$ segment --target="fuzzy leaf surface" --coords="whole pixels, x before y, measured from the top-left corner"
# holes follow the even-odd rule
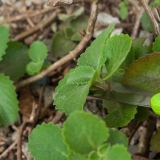
[[[160,73],[159,75],[160,67],[160,51],[159,53],[157,52],[158,53],[149,54],[142,57],[133,62],[127,69],[123,77],[122,83],[126,85],[134,87],[138,89],[144,90],[155,94],[156,93],[160,92]]]
[[[77,84],[77,85],[81,84],[85,84],[90,82],[94,78],[95,70],[93,68],[86,66],[80,66],[74,69],[74,70],[70,75],[67,81],[68,84]]]
[[[23,45],[22,43],[16,42],[10,42],[9,41],[8,46],[6,50],[6,54],[3,56],[3,60],[0,63],[0,72],[2,72],[6,75],[10,77],[10,79],[15,80],[17,80],[23,76],[26,72],[26,66],[29,62],[28,50],[27,46]]]
[[[152,136],[151,143],[151,149],[157,152],[160,152],[160,146],[159,148],[160,144],[160,127],[159,127],[156,133]]]
[[[115,145],[114,145],[108,153],[107,157],[106,155],[107,159],[108,160],[131,160],[131,155],[128,153],[127,148],[126,149],[123,145],[117,144]]]
[[[160,35],[158,36],[157,36],[154,43],[153,44],[152,50],[155,52],[160,52]]]
[[[13,124],[17,119],[18,115],[18,103],[17,96],[15,90],[15,88],[12,81],[7,77],[3,74],[0,74],[0,96],[1,94],[0,99],[0,126],[3,125]]]
[[[106,43],[102,55],[107,58],[106,66],[108,73],[107,77],[104,79],[107,79],[111,77],[116,71],[120,66],[127,56],[130,50],[132,42],[131,38],[127,35],[122,34],[120,35],[116,35],[108,39]]]
[[[71,114],[72,112],[79,111],[83,110],[83,107],[86,100],[87,94],[88,96],[90,84],[88,83],[83,85],[68,84],[64,86],[59,90],[58,89],[58,94],[56,94],[54,101],[55,106],[56,104],[56,109],[58,109],[62,112],[65,112],[65,114]]]
[[[35,129],[34,128],[29,138],[29,142],[28,146],[31,154],[35,159],[36,160],[68,160],[68,156],[69,152],[67,148],[67,147],[63,141],[62,130],[57,125],[53,125],[52,123],[47,124],[43,123],[42,125],[37,125]]]
[[[116,144],[120,144],[125,146],[127,149],[128,145],[128,140],[125,134],[120,131],[111,129],[109,129],[109,136],[107,140],[107,144],[108,143],[112,146]]]
[[[31,45],[29,51],[29,56],[32,61],[39,61],[44,60],[47,56],[47,49],[44,43],[40,41],[34,41]]]
[[[63,88],[63,86],[67,85],[67,81],[70,75],[74,70],[75,69],[71,69],[68,73],[66,73],[64,77],[59,81],[58,85],[55,89],[56,94],[59,93],[57,92]]]
[[[7,49],[7,44],[9,41],[9,34],[10,36],[9,31],[6,27],[2,26],[0,26],[0,37],[1,35],[0,40],[0,62],[2,59],[2,57],[5,53],[6,47]]]
[[[104,121],[101,120],[96,116],[90,113],[82,112],[77,112],[75,113],[70,115],[67,120],[64,124],[64,130],[65,140],[68,145],[69,145],[70,149],[76,152],[76,153],[85,154],[86,154],[98,147],[101,144],[108,138],[109,134],[108,135],[108,130],[105,125]]]
[[[69,157],[69,160],[88,160],[86,155],[78,154],[73,152],[69,155],[68,159]]]
[[[104,106],[103,104],[103,106],[110,110],[109,114],[106,115],[105,120],[107,127],[122,127],[127,125],[134,117],[137,111],[136,110],[136,106],[131,105],[127,104],[125,104],[119,105],[119,104],[115,102],[111,102],[113,103],[110,103],[109,108],[108,106]],[[113,107],[112,111],[111,113],[111,107],[112,109]],[[113,108],[115,108],[116,106],[116,109]]]
[[[104,49],[104,44],[105,44],[107,40],[110,36],[114,28],[114,25],[111,25],[103,31],[92,43],[90,47],[89,46],[83,54],[82,54],[78,60],[78,65],[81,66],[89,66],[95,69],[99,68],[105,63],[101,63],[100,65],[102,55],[103,47]]]

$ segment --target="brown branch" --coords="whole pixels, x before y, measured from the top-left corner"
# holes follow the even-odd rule
[[[46,13],[53,10],[53,8],[47,9],[49,8],[45,9],[44,9],[40,11],[38,10],[39,11],[34,11],[34,13],[30,13],[22,15],[21,15],[14,17],[10,17],[6,19],[0,21],[0,25],[6,23],[14,22],[15,21],[19,21],[25,19],[29,17],[33,17],[38,15]]]
[[[150,21],[152,25],[154,32],[156,35],[160,34],[160,32],[159,25],[154,16],[154,14],[153,14],[151,9],[145,0],[139,0],[143,7],[146,13],[147,14]]]
[[[39,23],[40,24],[31,29],[26,31],[27,32],[24,32],[18,35],[13,39],[11,40],[15,41],[16,40],[17,41],[25,38],[31,35],[39,30],[40,30],[52,22],[53,22],[53,21],[57,16],[57,15],[60,11],[61,10],[56,10],[48,19],[44,21]]]
[[[141,133],[138,146],[137,153],[139,155],[143,155],[141,156],[147,157],[149,156],[150,144],[151,139],[155,128],[156,126],[156,118],[151,116],[150,116],[148,120],[145,122],[145,126]]]
[[[63,6],[75,4],[87,2],[92,2],[90,3],[97,2],[97,0],[49,0],[47,3],[48,6],[55,6],[53,7],[58,6]]]
[[[135,21],[132,33],[132,37],[131,35],[132,39],[135,39],[137,37],[138,31],[140,24],[143,11],[143,8],[139,7],[139,4],[135,3],[134,4],[132,0],[132,3],[135,7],[137,11],[136,14],[136,23]]]
[[[17,143],[17,140],[15,140],[2,154],[0,154],[0,159],[5,157],[8,152],[14,148]]]
[[[70,53],[59,60],[50,66],[45,70],[43,71],[39,74],[29,78],[23,81],[19,82],[16,86],[18,88],[34,82],[41,79],[48,74],[60,66],[63,65],[69,61],[75,59],[84,49],[87,45],[91,38],[93,33],[96,20],[97,16],[98,8],[98,6],[96,2],[94,3],[92,3],[91,7],[91,11],[89,20],[87,29],[86,34],[81,41],[76,47],[74,50],[70,51]]]
[[[32,111],[30,117],[31,118],[27,121],[23,122],[19,129],[19,133],[17,141],[17,160],[22,160],[22,136],[24,129],[25,128],[27,124],[32,124],[32,127],[35,122],[35,118],[37,113],[37,109],[38,105],[37,104],[33,104]]]

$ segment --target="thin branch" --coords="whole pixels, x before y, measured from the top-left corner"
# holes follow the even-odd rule
[[[92,3],[97,2],[97,0],[49,0],[47,3],[48,6],[55,6],[53,7],[58,6],[63,6],[75,4],[87,2],[91,2]]]
[[[18,35],[13,39],[11,40],[15,41],[16,40],[17,41],[25,38],[31,35],[39,30],[43,28],[52,22],[53,22],[53,21],[57,16],[57,15],[60,11],[61,10],[56,10],[48,19],[43,22],[40,22],[39,25],[38,25],[31,29],[26,31],[27,32],[24,32]]]
[[[0,155],[0,159],[5,157],[8,152],[14,148],[17,143],[17,140],[15,140],[4,152]]]
[[[39,74],[29,78],[23,81],[19,82],[16,86],[18,88],[34,82],[41,79],[48,74],[60,66],[63,65],[69,61],[70,61],[76,58],[84,49],[87,45],[91,38],[93,33],[96,20],[97,16],[98,8],[98,6],[96,2],[94,3],[92,3],[91,7],[91,11],[89,20],[87,29],[86,34],[81,41],[76,47],[74,50],[70,51],[70,53],[59,60],[50,66],[45,70],[43,71]]]
[[[53,8],[47,9],[49,8],[45,9],[44,9],[40,11],[38,10],[39,11],[34,11],[34,13],[30,13],[22,15],[21,15],[14,17],[10,17],[6,19],[0,21],[0,25],[6,23],[14,22],[15,21],[19,21],[25,19],[29,17],[32,17],[42,14],[49,12],[53,10]]]
[[[151,9],[145,0],[139,0],[143,7],[145,11],[148,16],[148,18],[149,18],[153,28],[154,32],[156,35],[160,34],[160,32],[159,25],[154,16],[154,14],[153,14]]]

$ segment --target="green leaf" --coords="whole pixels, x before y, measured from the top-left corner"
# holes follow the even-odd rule
[[[122,20],[125,20],[126,19],[128,15],[128,11],[127,6],[124,2],[122,2],[119,4],[120,12],[120,16]]]
[[[95,149],[107,139],[109,135],[108,132],[108,130],[105,125],[104,121],[101,120],[96,116],[90,113],[81,112],[77,112],[75,113],[70,115],[67,120],[64,124],[64,130],[65,140],[69,147],[77,153],[83,154],[87,154],[91,151]]]
[[[59,81],[58,85],[55,89],[56,94],[57,94],[59,90],[63,88],[63,86],[67,85],[67,82],[68,78],[70,75],[74,70],[75,69],[71,69],[68,73],[65,74],[64,78],[63,78]]]
[[[88,156],[88,159],[86,160],[100,160],[100,155],[99,157],[98,153],[94,150],[90,152]]]
[[[83,66],[89,66],[95,69],[99,68],[104,64],[104,60],[103,62],[102,60],[103,63],[99,63],[101,62],[102,53],[104,47],[104,43],[105,44],[107,40],[110,36],[114,28],[114,25],[111,25],[103,31],[92,43],[91,46],[86,49],[86,51],[82,54],[81,55],[79,59],[78,60],[78,65]]]
[[[160,144],[160,127],[158,127],[158,129],[156,133],[152,136],[151,143],[151,149],[157,152],[160,152],[160,146],[159,148]]]
[[[150,6],[155,7],[160,7],[160,0],[154,0],[154,2],[150,3]]]
[[[106,115],[105,120],[107,126],[110,127],[122,127],[127,125],[134,117],[137,111],[136,110],[136,106],[131,105],[127,104],[123,104],[121,105],[115,102],[110,103],[110,106],[103,106],[106,107],[110,111],[108,115]],[[115,106],[116,109],[114,109]],[[112,107],[113,109],[111,110]]]
[[[143,29],[149,32],[152,32],[153,31],[151,23],[146,13],[144,12],[142,15],[141,21]]]
[[[125,134],[120,131],[115,130],[111,129],[109,131],[109,138],[107,139],[107,143],[108,143],[112,146],[116,144],[118,144],[125,145],[123,146],[127,148],[128,146],[128,140]]]
[[[23,45],[22,43],[16,42],[9,42],[8,44],[8,48],[6,49],[6,53],[3,57],[3,59],[0,63],[0,72],[2,72],[6,75],[10,77],[10,79],[15,80],[17,80],[23,76],[26,72],[26,66],[29,62],[28,50],[27,46]]]
[[[10,36],[9,31],[6,27],[2,26],[0,26],[0,37],[1,35],[0,40],[0,62],[2,59],[2,57],[5,53],[6,47],[7,49],[7,44],[9,41],[9,34]]]
[[[39,72],[41,69],[43,65],[44,60],[40,61],[36,61],[38,62],[31,61],[30,63],[28,63],[26,68],[27,72],[29,75],[33,75],[37,73],[39,73]]]
[[[95,71],[93,68],[86,66],[80,66],[76,68],[75,68],[73,72],[72,72],[68,78],[67,83],[70,84],[75,84],[79,85],[80,84],[84,84],[89,83],[94,79]]]
[[[0,99],[0,125],[6,125],[14,123],[17,120],[18,116],[18,103],[17,96],[15,90],[15,88],[12,81],[7,77],[3,74],[0,74],[0,96],[1,94]]]
[[[35,159],[36,160],[68,160],[68,156],[69,152],[66,145],[65,145],[63,141],[62,130],[57,125],[53,125],[52,123],[47,124],[43,123],[42,125],[37,125],[35,129],[33,129],[33,130],[29,137],[29,142],[28,146],[31,154]]]
[[[68,159],[71,160],[87,160],[87,159],[86,155],[78,154],[73,152],[69,155]]]
[[[149,54],[142,57],[133,62],[127,69],[124,75],[122,82],[123,84],[134,87],[138,89],[144,90],[152,93],[156,93],[160,92],[160,80],[159,76],[160,66],[159,64],[160,60],[160,53],[152,53],[154,54]]]
[[[58,58],[56,57],[61,57],[65,55],[70,51],[76,46],[76,43],[72,42],[69,38],[68,40],[63,33],[64,32],[59,32],[55,33],[52,39],[51,48],[52,53],[53,57]]]
[[[84,11],[84,7],[81,7],[76,10],[76,11],[71,14],[61,14],[63,13],[58,14],[58,18],[62,21],[70,21],[77,18],[78,17],[82,15]]]
[[[111,77],[116,71],[120,66],[125,59],[127,55],[128,54],[131,47],[132,40],[131,39],[128,35],[120,34],[122,35],[116,35],[108,39],[105,45],[105,47],[102,54],[103,54],[103,56],[107,58],[106,66],[108,73],[107,77],[104,79],[107,79]]]
[[[75,33],[76,32],[79,32],[81,30],[86,30],[88,22],[88,16],[81,16],[77,17],[77,18],[70,21],[70,25],[73,29],[74,28]]]
[[[155,52],[160,52],[160,35],[158,36],[157,36],[154,43],[153,42],[153,46],[152,50]]]
[[[152,51],[151,46],[143,46],[144,43],[146,38],[138,38],[134,40],[133,41],[132,46],[130,52],[132,52],[133,56],[134,54],[134,59],[131,61],[129,62],[133,62],[133,60],[138,59],[140,57],[145,55],[146,54],[152,53]],[[128,63],[127,68],[128,66],[128,65],[131,63]]]
[[[138,48],[137,48],[135,52],[135,58],[138,59],[138,58],[146,55],[147,54],[153,53],[152,52],[152,47],[150,46],[142,46]]]
[[[101,157],[103,157],[107,154],[111,147],[112,146],[108,143],[103,143],[105,144],[100,145],[97,150],[97,154]]]
[[[106,155],[107,159],[108,160],[131,160],[131,156],[127,151],[127,147],[126,149],[123,145],[117,144],[115,145],[111,148],[110,153],[109,151],[107,157]]]
[[[71,39],[72,35],[73,37],[74,31],[72,27],[67,27],[64,29],[64,33],[67,39]]]
[[[144,121],[148,119],[150,113],[149,112],[149,108],[143,107],[139,107],[141,106],[137,107],[137,112],[135,116],[135,119],[139,121]]]
[[[58,90],[58,92],[55,97],[54,102],[55,106],[56,104],[56,109],[58,109],[62,112],[66,112],[64,113],[69,114],[73,112],[83,110],[83,107],[86,100],[87,94],[88,96],[90,84],[81,85],[69,84],[62,87],[62,88]]]
[[[29,56],[32,61],[40,61],[44,60],[47,56],[47,49],[44,43],[40,41],[34,41],[31,45],[29,51]]]

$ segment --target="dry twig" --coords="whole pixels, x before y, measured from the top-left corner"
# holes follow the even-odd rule
[[[10,17],[0,21],[0,25],[6,23],[10,23],[11,22],[23,20],[29,17],[32,17],[42,14],[49,12],[53,10],[53,8],[47,9],[49,8],[45,9],[44,9],[40,11],[38,10],[39,11],[34,11],[34,13],[30,13],[21,15],[14,17]]]
[[[146,0],[139,0],[143,7],[145,11],[148,16],[148,18],[149,18],[153,28],[154,32],[156,35],[160,34],[159,24],[158,23],[154,16],[154,14],[153,14],[151,9],[147,3]]]
[[[33,28],[29,30],[27,30],[27,31],[22,33],[18,35],[13,39],[11,40],[15,41],[16,39],[16,41],[21,40],[31,35],[39,30],[40,30],[52,22],[53,22],[53,21],[57,16],[57,15],[60,11],[61,10],[56,10],[48,19],[40,23],[38,24],[40,25],[37,25]]]
[[[23,81],[19,82],[16,86],[18,88],[34,82],[41,79],[48,74],[60,66],[63,65],[69,61],[75,59],[84,49],[87,45],[91,38],[93,33],[96,20],[97,16],[98,8],[98,6],[96,2],[92,3],[91,7],[91,11],[89,20],[87,29],[86,34],[81,41],[76,47],[74,50],[70,51],[70,53],[59,60],[53,64],[45,70],[43,71],[39,74],[29,78]]]

